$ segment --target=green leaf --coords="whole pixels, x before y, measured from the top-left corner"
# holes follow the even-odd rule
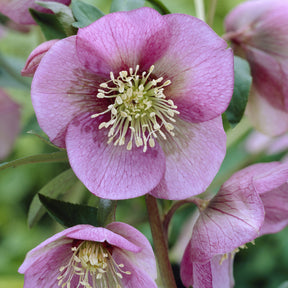
[[[21,165],[36,163],[43,163],[62,162],[68,162],[68,159],[66,151],[60,151],[58,152],[49,153],[43,154],[39,154],[26,157],[14,160],[9,162],[5,162],[0,164],[0,171],[9,168],[14,168]]]
[[[73,169],[68,169],[53,179],[39,191],[39,194],[47,196],[52,196],[57,198],[59,196],[64,194],[75,184],[79,181],[72,170]],[[33,199],[30,205],[28,215],[28,225],[31,229],[42,217],[46,211],[39,199],[38,194],[36,194]]]
[[[249,94],[252,81],[252,78],[250,73],[250,69],[249,65],[247,61],[239,57],[235,56],[234,59],[234,90],[233,94],[232,99],[225,113],[227,118],[229,122],[232,127],[239,123],[243,116],[246,106],[248,99]]]
[[[57,222],[66,227],[71,227],[80,224],[89,224],[98,227],[97,215],[98,211],[97,208],[89,206],[77,204],[74,204],[58,200],[53,199],[45,196],[41,194],[38,194],[41,202],[47,210],[51,217],[55,219]]]
[[[65,31],[63,27],[57,18],[57,16],[52,14],[48,14],[39,12],[33,9],[30,9],[30,12],[35,21],[40,27],[44,35],[47,40],[58,39],[62,39],[66,37],[66,35]]]
[[[67,6],[61,3],[53,2],[47,1],[49,2],[36,1],[36,3],[43,7],[44,7],[52,11],[63,28],[64,31],[67,37],[75,34],[77,33],[77,29],[71,25],[75,22],[71,9]]]
[[[162,14],[162,15],[169,14],[171,13],[167,7],[159,0],[147,0],[148,3],[149,1],[152,5],[154,9],[155,8],[158,12]]]
[[[140,8],[144,6],[145,0],[112,0],[111,8],[110,9],[110,13],[120,11],[129,11],[135,9]]]
[[[115,221],[115,212],[117,204],[117,201],[114,201],[106,199],[99,198],[98,207],[98,214],[97,219],[101,226],[105,226],[109,223]]]
[[[74,16],[77,21],[73,23],[73,26],[77,28],[82,28],[87,26],[94,22],[100,18],[105,15],[104,13],[94,6],[90,4],[83,2],[79,0],[72,0],[71,8]]]
[[[36,131],[30,130],[31,131],[27,131],[26,133],[36,136],[43,142],[48,145],[56,149],[64,151],[66,150],[63,148],[61,148],[55,145],[51,142],[50,143],[49,139],[37,133]]]

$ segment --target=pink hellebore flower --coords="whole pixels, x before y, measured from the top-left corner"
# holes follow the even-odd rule
[[[47,13],[51,12],[51,11],[35,3],[37,1],[33,0],[1,0],[0,3],[0,13],[4,14],[5,15],[11,19],[16,23],[21,24],[35,24],[35,22],[31,15],[29,11],[30,8],[34,9],[40,12]],[[52,0],[50,1],[52,2],[57,2],[61,3],[65,5],[69,5],[71,2],[71,0]],[[42,1],[47,2],[51,0],[42,0]]]
[[[60,287],[65,288],[74,288],[78,287],[95,288],[101,287],[130,288],[157,287],[154,281],[157,276],[157,272],[156,263],[151,245],[144,235],[134,228],[127,224],[118,222],[112,222],[105,228],[86,225],[78,225],[67,229],[46,240],[28,253],[25,260],[19,269],[19,272],[25,274],[24,288],[34,288],[38,287],[45,288]]]
[[[235,53],[247,59],[251,67],[251,71],[253,79],[253,83],[246,111],[249,118],[254,126],[263,133],[273,136],[282,134],[288,130],[288,36],[287,32],[288,28],[288,1],[278,0],[256,0],[242,3],[229,13],[225,21],[226,32],[225,39],[231,40]]]
[[[225,111],[230,100],[233,88],[233,64],[232,51],[226,48],[226,42],[216,35],[205,23],[189,15],[173,14],[162,16],[152,8],[142,8],[128,12],[118,12],[106,15],[87,27],[78,30],[78,34],[59,41],[51,47],[43,57],[34,75],[32,86],[32,101],[40,125],[53,143],[67,149],[70,163],[75,173],[91,192],[100,197],[112,199],[120,199],[131,198],[150,193],[157,197],[169,199],[181,199],[203,192],[211,182],[218,170],[225,154],[226,139],[221,120],[221,113]]]
[[[10,152],[13,146],[13,144],[19,132],[20,128],[20,106],[11,99],[9,95],[2,90],[0,90],[0,161],[4,159]]]
[[[195,288],[230,288],[234,286],[233,271],[233,258],[235,253],[247,243],[264,234],[277,232],[284,228],[288,223],[288,163],[271,162],[273,163],[256,164],[246,168],[236,173],[223,185],[218,193],[209,203],[207,207],[202,209],[199,216],[195,222],[193,228],[192,236],[186,248],[181,264],[181,277],[184,284],[188,288],[191,284]]]

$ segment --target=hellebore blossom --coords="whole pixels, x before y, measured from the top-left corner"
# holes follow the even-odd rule
[[[13,146],[13,144],[19,132],[20,128],[20,106],[10,98],[10,96],[2,90],[0,90],[0,160],[3,160],[10,152]]]
[[[242,3],[229,13],[225,20],[226,34],[223,38],[230,40],[235,53],[242,57],[246,58],[250,65],[253,81],[246,112],[253,125],[260,131],[271,136],[276,136],[288,131],[288,36],[287,32],[288,28],[288,1],[278,0],[256,0]]]
[[[100,197],[112,199],[120,199],[131,198],[150,193],[159,198],[180,199],[203,192],[211,182],[218,170],[225,154],[226,139],[220,115],[227,108],[233,91],[233,62],[232,51],[226,47],[226,42],[216,35],[214,31],[202,21],[189,15],[173,14],[163,16],[153,9],[147,7],[127,12],[119,12],[108,14],[90,25],[79,30],[77,35],[58,41],[44,55],[35,72],[31,88],[32,101],[40,126],[54,144],[67,149],[70,164],[75,173],[91,192]]]
[[[29,11],[31,8],[44,13],[49,13],[50,10],[43,7],[35,3],[37,1],[33,0],[1,0],[0,3],[0,12],[11,19],[16,23],[21,24],[35,24],[35,22]],[[71,2],[71,0],[51,0],[51,2],[56,2],[61,3],[65,5],[69,5]],[[48,2],[50,0],[41,0],[44,2]]]
[[[233,271],[233,260],[234,254],[238,252],[240,248],[244,248],[247,243],[264,234],[277,232],[284,228],[288,223],[288,163],[270,162],[272,163],[256,164],[246,168],[236,173],[227,181],[223,184],[218,193],[209,203],[206,207],[202,207],[198,217],[194,223],[192,236],[186,248],[181,264],[181,279],[186,287],[193,285],[194,288],[230,288],[234,286]]]
[[[67,229],[53,236],[42,243],[28,253],[25,260],[19,269],[19,272],[25,274],[24,284],[24,288],[35,288],[33,287],[49,288],[53,287],[72,288],[84,287],[89,288],[111,287],[120,288],[141,288],[146,287],[157,288],[155,281],[157,274],[156,263],[151,245],[144,235],[134,228],[127,224],[118,222],[112,222],[104,228],[87,225],[78,225]]]

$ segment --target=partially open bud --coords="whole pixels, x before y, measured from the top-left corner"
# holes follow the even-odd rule
[[[22,76],[31,77],[33,76],[39,64],[43,57],[48,51],[58,40],[51,40],[43,43],[33,50],[26,62],[25,66],[22,70],[21,72]]]

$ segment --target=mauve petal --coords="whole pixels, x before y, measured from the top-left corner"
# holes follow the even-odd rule
[[[140,65],[140,70],[148,70],[151,65],[163,54],[169,41],[168,30],[168,26],[165,20],[156,10],[147,7],[126,12],[120,12],[108,14],[85,28],[79,29],[77,36],[77,50],[79,58],[85,66],[85,67],[94,72],[106,72],[107,76],[111,71],[116,74],[123,70],[131,68],[135,69],[136,65]]]
[[[219,192],[211,201],[206,209],[202,211],[194,227],[191,242],[191,254],[193,257],[193,261],[204,263],[216,255],[229,253],[242,245],[253,240],[259,235],[259,231],[264,220],[264,210],[262,202],[258,194],[253,187],[253,182],[251,176],[251,182],[245,186],[237,184],[221,187]]]
[[[192,257],[191,252],[192,254],[191,246],[191,242],[189,242],[185,249],[183,257],[181,262],[180,271],[180,276],[183,283],[186,287],[188,287],[194,285],[194,276],[193,269],[194,263],[193,265]]]
[[[2,90],[0,90],[0,161],[6,157],[10,152],[13,146],[13,144],[19,132],[20,128],[20,106],[10,98],[10,96]]]
[[[225,111],[231,99],[233,91],[234,76],[233,65],[233,54],[231,49],[227,49],[227,43],[216,34],[207,24],[196,18],[188,15],[174,14],[164,15],[164,17],[170,28],[169,45],[165,53],[155,64],[155,74],[171,80],[172,84],[165,89],[165,95],[172,99],[178,107],[180,113],[179,117],[192,122],[200,122],[209,120],[215,118]]]
[[[24,282],[24,288],[38,287],[49,288],[54,288],[58,287],[58,282],[57,278],[60,273],[60,267],[64,265],[69,261],[72,255],[71,246],[71,242],[67,243],[67,238],[66,241],[62,239],[62,241],[57,241],[57,243],[53,243],[54,248],[48,246],[37,251],[37,255],[30,256],[28,252],[25,261],[19,269],[18,272],[21,273],[25,273]],[[23,265],[27,266],[25,270]]]
[[[45,132],[53,143],[61,147],[65,147],[65,140],[67,125],[80,113],[92,110],[91,114],[97,113],[96,107],[103,110],[107,108],[101,107],[101,101],[96,97],[97,93],[97,85],[104,80],[96,75],[90,74],[83,68],[76,55],[75,46],[75,36],[71,36],[56,43],[52,46],[42,59],[38,67],[33,79],[31,91],[32,102],[40,126]]]
[[[30,8],[35,9],[38,11],[47,13],[51,12],[51,11],[35,3],[37,1],[33,0],[2,0],[0,4],[0,12],[5,15],[12,19],[15,22],[21,24],[36,24],[29,11]],[[68,5],[70,4],[71,0],[54,0],[51,2],[56,2]],[[51,0],[42,0],[43,2],[47,2]]]
[[[263,97],[259,93],[255,88],[251,91],[250,95],[245,112],[252,124],[256,129],[265,134],[271,136],[277,136],[282,134],[288,131],[288,112],[278,109],[274,107]]]
[[[119,263],[124,264],[123,271],[128,271],[132,274],[129,275],[124,273],[121,273],[123,277],[121,281],[123,287],[128,288],[142,288],[146,287],[157,288],[156,284],[151,277],[151,275],[149,275],[145,269],[145,266],[141,268],[141,267],[135,265],[135,261],[131,261],[132,259],[131,253],[126,253],[125,251],[117,249],[114,249],[113,252],[112,256],[115,262],[119,265]],[[141,257],[139,254],[135,254],[135,259],[141,260]]]
[[[137,253],[141,251],[141,247],[138,246],[133,243],[124,237],[117,233],[117,231],[113,232],[108,229],[100,227],[96,227],[89,225],[78,225],[78,229],[74,229],[65,233],[67,238],[75,239],[91,241],[98,242],[107,242],[113,246],[115,246],[121,249],[124,249],[132,252]]]
[[[276,233],[280,231],[288,225],[288,184],[285,183],[279,187],[268,192],[260,195],[262,201],[264,205],[265,213],[265,218],[264,223],[260,231],[260,235],[267,234]]]
[[[107,225],[106,228],[113,232],[118,234],[128,240],[132,243],[141,248],[141,251],[136,253],[138,254],[130,253],[130,260],[134,267],[138,267],[140,271],[141,270],[145,271],[145,273],[149,274],[152,279],[157,279],[157,270],[155,258],[153,250],[150,243],[146,237],[135,228],[125,223],[119,222],[114,222]]]
[[[223,129],[221,116],[212,120],[196,124],[188,123],[178,119],[175,125],[175,137],[170,137],[165,141],[161,141],[161,145],[166,155],[166,170],[165,175],[160,184],[150,193],[155,197],[172,200],[183,199],[199,194],[205,191],[212,181],[219,169],[225,155],[226,149],[226,135]]]
[[[261,0],[257,1],[247,1],[239,5],[229,13],[225,20],[226,32],[242,32],[233,40],[237,42],[241,45],[247,45],[258,48],[269,53],[274,54],[274,56],[282,56],[287,57],[287,51],[286,47],[288,43],[288,37],[286,32],[288,28],[288,21],[287,17],[288,5],[288,1],[278,0]]]
[[[99,117],[90,120],[88,115],[83,114],[81,118],[76,119],[70,123],[67,131],[66,142],[69,160],[74,172],[90,191],[99,197],[111,199],[124,199],[137,197],[145,194],[152,190],[161,180],[165,171],[165,155],[158,144],[153,148],[149,148],[147,152],[143,152],[143,147],[137,148],[134,145],[130,151],[124,146],[114,146],[113,143],[107,144],[108,137],[108,133],[107,129],[101,129],[97,128],[103,119]]]
[[[35,49],[34,49],[30,55],[27,60],[24,68],[22,69],[21,74],[23,76],[33,76],[35,72],[39,65],[39,64],[43,57],[47,52],[58,40],[51,40],[45,42],[40,45]]]
[[[254,48],[250,48],[246,50],[246,56],[251,68],[251,72],[253,79],[253,86],[259,95],[265,98],[271,105],[280,110],[288,110],[287,96],[288,94],[288,63],[287,59],[277,59],[271,55]]]

